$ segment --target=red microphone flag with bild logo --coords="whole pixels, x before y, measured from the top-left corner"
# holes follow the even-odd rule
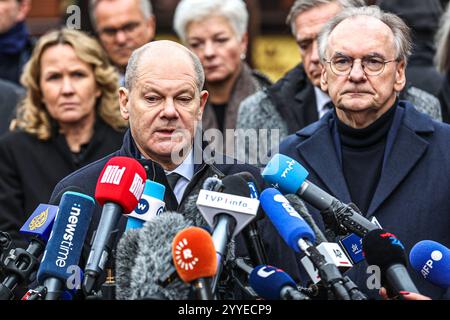
[[[132,212],[137,205],[143,193],[147,176],[146,172],[142,165],[135,159],[127,157],[113,157],[107,162],[100,175],[96,185],[95,198],[102,206],[107,202],[112,202],[118,204],[122,207],[124,215]]]

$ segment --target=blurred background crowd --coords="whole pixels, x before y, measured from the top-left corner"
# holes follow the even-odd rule
[[[120,148],[127,124],[119,114],[117,88],[125,83],[125,70],[132,51],[155,39],[175,39],[187,46],[200,58],[206,77],[205,87],[210,93],[203,117],[203,129],[267,128],[281,130],[280,139],[315,121],[327,111],[329,97],[317,87],[320,73],[317,49],[317,29],[338,12],[332,8],[318,12],[310,22],[307,16],[316,5],[334,2],[325,0],[235,0],[231,1],[201,0],[39,0],[0,0],[0,196],[0,230],[18,230],[37,204],[47,202],[56,183],[72,172]],[[414,48],[407,67],[407,85],[402,97],[413,102],[416,108],[437,120],[450,122],[450,34],[450,11],[447,0],[365,0],[367,5],[375,4],[402,17],[412,30]],[[301,108],[301,103],[310,104],[313,108]],[[271,110],[265,119],[264,112],[266,106]],[[365,2],[353,0],[352,5]]]

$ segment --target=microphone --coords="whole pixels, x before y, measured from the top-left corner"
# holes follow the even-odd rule
[[[135,260],[139,251],[139,235],[140,229],[129,229],[124,232],[118,243],[115,256],[116,262],[115,278],[116,280],[116,300],[129,300],[132,295],[130,284],[130,277],[135,264]],[[144,223],[143,229],[145,227]]]
[[[213,296],[210,288],[209,279],[215,275],[217,270],[217,257],[213,241],[209,233],[203,229],[198,227],[190,227],[179,232],[174,238],[172,246],[172,255],[175,266],[179,276],[185,283],[191,283],[195,294],[198,300],[213,300]]]
[[[13,240],[9,233],[7,232],[0,231],[0,279],[3,279],[6,266],[4,263],[4,261],[6,257],[14,247],[15,245]]]
[[[222,180],[215,176],[211,177],[206,178],[203,184],[203,189],[213,191],[218,191],[222,188],[223,188]]]
[[[38,271],[37,278],[39,284],[47,288],[46,300],[58,300],[63,290],[66,286],[65,283],[71,274],[69,268],[74,266],[78,266],[80,256],[93,213],[95,205],[95,199],[84,194],[70,191],[64,193],[61,199],[58,213],[55,219],[54,225],[49,239]]]
[[[248,198],[250,192],[246,181],[241,177],[234,175],[223,177],[221,192],[205,190],[200,190],[197,201],[197,207],[208,224],[214,228],[212,236],[218,257],[218,269],[213,281],[212,287],[214,292],[223,267],[223,258],[226,253],[227,243],[233,238],[246,226],[254,219],[258,211],[259,201],[255,199]]]
[[[106,247],[111,237],[111,233],[116,227],[122,213],[128,214],[134,210],[138,203],[142,195],[145,185],[146,175],[146,171],[138,161],[132,158],[124,157],[113,157],[107,162],[100,175],[96,187],[95,198],[103,207],[101,217],[98,225],[85,269],[85,276],[83,282],[83,288],[86,295],[89,295],[94,287],[96,280],[103,271],[105,264],[108,259],[108,254]]]
[[[254,266],[259,265],[267,264],[268,259],[263,243],[259,235],[257,224],[257,220],[260,220],[264,218],[264,213],[260,207],[254,220],[249,223],[243,230],[243,234],[250,258]],[[252,174],[248,172],[241,172],[234,175],[242,177],[247,183],[250,193],[250,198],[255,199],[259,198],[260,191],[256,182],[256,180]]]
[[[118,244],[116,252],[116,299],[122,300],[159,299],[180,300],[187,299],[190,291],[190,286],[178,280],[172,281],[163,288],[158,282],[160,278],[164,275],[172,264],[172,243],[173,239],[180,230],[190,227],[192,223],[180,214],[175,212],[164,212],[163,214],[145,223],[141,229],[132,229],[127,231],[121,238]]]
[[[315,243],[315,234],[309,226],[304,220],[292,207],[284,196],[277,190],[273,188],[268,188],[263,191],[260,197],[261,205],[279,233],[288,245],[297,252],[304,252],[318,270],[323,283],[331,289],[337,299],[346,300],[350,300],[350,297],[343,284],[343,279],[341,274],[335,265],[331,262],[327,262],[325,258],[312,243]]]
[[[325,236],[321,230],[317,225],[315,221],[309,212],[307,208],[303,202],[297,195],[293,194],[284,194],[285,198],[288,200],[291,205],[300,215],[307,223],[312,229],[314,231],[316,239],[316,243],[318,243],[319,244],[323,242],[327,242],[327,240]]]
[[[250,274],[249,281],[251,287],[258,295],[264,299],[269,300],[310,300],[310,298],[298,291],[295,281],[286,273],[282,270],[271,266],[261,265],[254,268]]]
[[[8,254],[4,259],[4,268],[7,272],[7,276],[0,285],[0,300],[9,300],[14,299],[14,289],[21,284],[28,283],[34,279],[37,270],[39,266],[39,258],[44,251],[52,229],[56,215],[59,209],[57,205],[66,191],[77,191],[81,189],[75,187],[67,187],[60,192],[51,204],[40,204],[33,212],[20,230],[20,232],[30,237],[30,243],[26,250],[20,248],[16,248],[12,250],[8,250]],[[12,249],[12,243],[9,243],[9,249]]]
[[[373,230],[364,237],[362,243],[364,255],[368,264],[380,267],[382,274],[382,281],[388,284],[390,289],[392,289],[395,295],[398,295],[400,291],[406,291],[415,293],[419,293],[419,292],[410,277],[406,269],[407,262],[403,244],[396,238],[396,236],[381,229]]]
[[[280,154],[276,154],[269,162],[262,173],[263,178],[269,183],[284,193],[291,193],[296,194],[301,198],[319,210],[326,221],[337,221],[340,227],[348,233],[352,232],[362,237],[370,231],[379,228],[361,215],[353,204],[347,205],[343,203],[306,179],[309,174],[307,170],[296,161],[290,157]]]
[[[350,269],[353,265],[340,246],[336,243],[321,242],[323,243],[315,246],[318,252],[324,257],[327,262],[335,265],[341,273],[343,273]],[[300,260],[304,268],[313,282],[315,284],[320,283],[321,279],[319,272],[307,255]]]
[[[164,202],[165,186],[159,183],[150,180],[146,180],[144,191],[136,207],[128,216],[126,230],[133,229],[137,229],[141,228],[145,222],[150,220],[160,215],[164,210],[165,204]]]
[[[446,289],[450,287],[450,249],[439,243],[431,240],[424,240],[417,243],[410,251],[409,260],[413,269],[426,280],[439,287]]]

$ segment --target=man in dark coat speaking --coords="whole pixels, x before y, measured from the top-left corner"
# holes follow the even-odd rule
[[[345,203],[353,202],[368,219],[376,218],[384,229],[395,234],[403,242],[407,255],[416,243],[425,239],[435,240],[448,247],[450,243],[450,203],[449,199],[450,181],[450,126],[437,122],[415,110],[413,105],[406,101],[399,101],[398,94],[406,85],[405,70],[411,46],[408,28],[401,19],[392,14],[386,14],[375,6],[352,9],[345,9],[326,25],[319,36],[319,52],[324,65],[321,77],[321,88],[329,94],[336,109],[320,120],[285,139],[280,146],[280,152],[298,160],[310,173],[308,179]],[[410,274],[420,292],[433,298],[449,298],[447,290],[435,287],[409,269]],[[348,274],[357,284],[361,290],[377,294],[368,284],[369,273],[365,261],[350,269]],[[312,213],[317,211],[308,207]]]
[[[234,160],[221,156],[207,157],[196,137],[198,136],[203,110],[208,97],[208,91],[202,90],[204,82],[204,73],[198,58],[186,48],[174,42],[168,41],[156,41],[148,44],[135,51],[130,59],[126,72],[125,87],[120,88],[119,94],[121,113],[124,118],[129,121],[130,128],[125,136],[122,148],[111,155],[79,170],[62,180],[55,188],[52,199],[63,189],[70,186],[80,187],[84,194],[93,196],[98,178],[106,162],[114,156],[122,156],[131,157],[138,160],[146,170],[148,178],[166,186],[165,198],[166,210],[183,214],[192,209],[192,200],[198,193],[207,177],[215,176],[219,178],[239,172],[246,171],[252,173],[262,188],[262,180],[259,170],[249,165],[237,164]],[[270,263],[284,269],[295,278],[299,278],[297,261],[293,252],[283,242],[267,219],[259,221],[260,230]],[[97,228],[101,213],[101,208],[98,204],[89,230],[84,253],[85,259],[90,248],[88,242]],[[245,255],[246,251],[239,235],[236,240],[236,255]],[[122,217],[119,223],[119,238],[125,227],[126,217]],[[176,173],[177,179],[171,185],[168,178],[171,173]]]

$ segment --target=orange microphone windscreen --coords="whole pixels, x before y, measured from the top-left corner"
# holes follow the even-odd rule
[[[179,232],[175,237],[172,244],[172,255],[175,267],[180,277],[184,282],[189,283],[200,278],[206,278],[214,276],[217,270],[217,259],[216,252],[212,238],[208,232],[201,228],[197,227],[190,227]]]

